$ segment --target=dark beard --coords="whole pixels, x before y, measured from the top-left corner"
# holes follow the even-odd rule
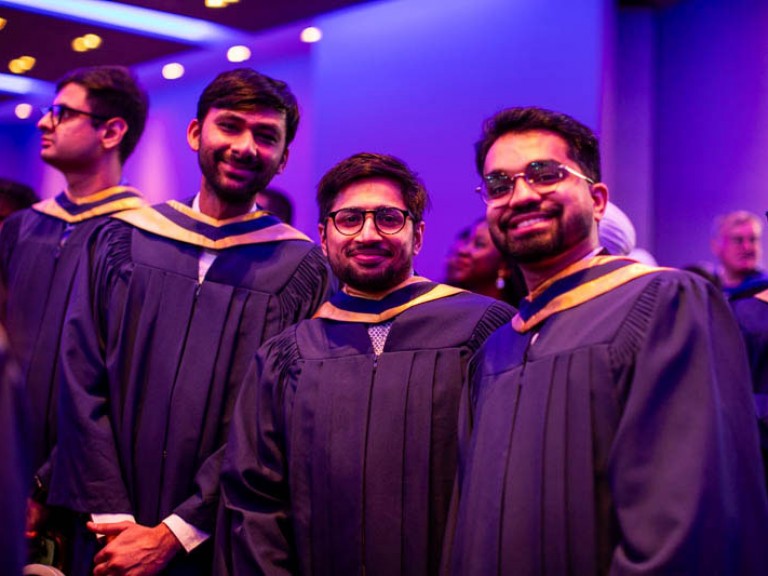
[[[218,165],[224,162],[223,153],[218,152],[214,154],[212,163],[208,161],[208,156],[198,152],[198,163],[205,179],[216,196],[228,204],[239,205],[252,204],[255,200],[255,195],[267,187],[277,170],[269,174],[265,173],[263,165],[259,165],[259,171],[249,183],[238,186],[224,186],[219,178]]]
[[[501,252],[518,264],[531,264],[548,260],[561,254],[574,245],[589,237],[593,226],[592,215],[584,214],[561,223],[552,234],[538,234],[526,239],[515,241],[508,239],[505,233],[493,227],[490,230],[494,243]],[[571,245],[566,245],[566,232],[569,232]]]
[[[330,264],[334,273],[341,283],[361,292],[382,292],[391,289],[405,281],[410,275],[410,267],[404,267],[400,269],[391,268],[389,267],[372,274],[360,274],[351,264],[341,265],[334,260],[330,260]]]

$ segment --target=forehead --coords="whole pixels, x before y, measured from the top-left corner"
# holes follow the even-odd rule
[[[59,91],[54,99],[54,104],[59,104],[86,111],[88,111],[88,93],[87,89],[80,85],[75,83],[68,83]]]
[[[562,163],[568,163],[568,146],[565,140],[558,135],[551,132],[535,130],[519,133],[507,133],[498,138],[490,148],[485,160],[483,173],[487,174],[494,171],[517,172],[523,169],[530,161],[552,159]]]
[[[723,228],[723,233],[726,235],[760,235],[761,229],[761,225],[753,220],[744,220],[727,224]]]
[[[383,206],[406,208],[400,187],[392,181],[384,178],[371,178],[353,182],[341,190],[334,200],[331,211],[347,208],[357,208],[372,209]]]
[[[260,106],[246,110],[240,110],[220,108],[211,108],[206,115],[204,122],[215,121],[222,118],[226,118],[235,119],[252,126],[257,126],[271,127],[280,131],[285,131],[286,121],[286,116],[285,111],[279,111],[272,108]]]

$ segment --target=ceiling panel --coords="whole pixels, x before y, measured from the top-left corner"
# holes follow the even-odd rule
[[[121,31],[92,24],[72,21],[45,15],[0,7],[0,16],[8,21],[5,28],[0,31],[0,56],[4,74],[9,73],[8,62],[25,54],[36,58],[36,66],[25,76],[53,82],[70,69],[83,66],[118,63],[129,66],[166,56],[190,50],[189,44]],[[74,52],[71,47],[72,40],[87,33],[93,33],[101,36],[103,42],[100,48],[82,53]]]

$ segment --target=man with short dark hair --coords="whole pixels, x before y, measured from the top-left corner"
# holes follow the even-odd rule
[[[512,322],[492,335],[472,360],[461,425],[462,432],[458,506],[448,571],[452,574],[758,574],[768,565],[768,498],[763,484],[745,351],[729,308],[717,288],[699,277],[677,270],[655,268],[602,254],[596,229],[609,194],[601,180],[598,142],[590,129],[566,115],[537,108],[511,108],[486,121],[476,157],[491,233],[498,247],[519,263],[530,291]]]
[[[222,504],[217,535],[217,568],[227,574],[361,574],[389,576],[400,574],[433,574],[437,572],[456,463],[456,419],[464,369],[470,355],[495,328],[510,320],[513,310],[504,303],[414,276],[413,259],[422,247],[427,195],[422,183],[403,162],[391,156],[361,153],[340,162],[322,178],[318,191],[322,247],[344,289],[323,305],[313,319],[298,323],[263,346],[246,380],[236,406],[222,474]]]
[[[297,101],[286,84],[245,67],[220,74],[204,89],[187,133],[189,145],[197,154],[202,173],[200,192],[186,203],[173,201],[121,214],[100,228],[88,244],[67,319],[62,354],[63,376],[59,444],[50,501],[94,518],[88,530],[105,537],[106,545],[94,558],[95,574],[209,574],[211,547],[205,543],[213,531],[218,497],[219,451],[226,439],[232,406],[252,354],[264,340],[314,312],[324,298],[330,276],[322,252],[301,233],[256,208],[255,197],[285,165],[299,119]]]
[[[30,504],[30,531],[42,529],[42,510],[39,505],[44,503],[50,479],[50,468],[46,463],[56,443],[57,383],[56,364],[65,312],[83,245],[96,226],[112,213],[144,204],[138,191],[123,182],[123,164],[137,144],[144,129],[148,105],[147,95],[129,69],[119,66],[96,66],[72,70],[58,82],[53,104],[47,107],[37,125],[42,135],[41,157],[46,163],[60,171],[66,182],[66,189],[56,196],[12,215],[3,224],[0,234],[0,290],[5,296],[0,313],[20,365],[29,407],[29,459],[36,476],[29,484],[35,498]],[[51,525],[59,525],[59,518],[50,518]]]

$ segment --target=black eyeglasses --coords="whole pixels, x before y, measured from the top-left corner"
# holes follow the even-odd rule
[[[365,210],[353,208],[348,208],[335,211],[328,214],[328,218],[332,219],[336,230],[343,235],[350,236],[357,234],[363,229],[367,214],[373,214],[373,219],[376,229],[383,235],[395,235],[404,228],[408,216],[412,217],[407,210],[391,207],[380,207],[374,210]]]
[[[69,107],[65,105],[57,104],[41,107],[41,113],[44,116],[50,113],[54,129],[63,121],[75,115],[84,115],[98,120],[105,121],[109,119],[108,117],[97,115],[90,112],[80,110]]]
[[[592,179],[563,164],[553,160],[542,160],[529,163],[521,173],[509,174],[502,172],[493,172],[483,177],[483,182],[476,190],[487,205],[497,205],[507,201],[513,192],[518,178],[523,178],[528,185],[538,193],[544,195],[554,191],[556,185],[564,180],[571,174],[586,181],[590,184],[595,183]]]

